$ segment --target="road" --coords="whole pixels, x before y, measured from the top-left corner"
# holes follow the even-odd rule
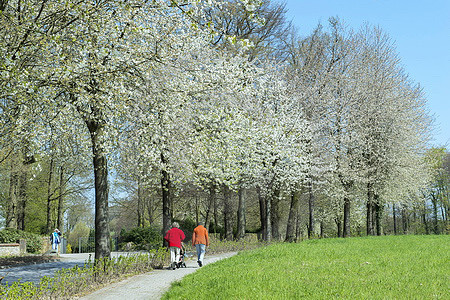
[[[71,268],[77,265],[81,267],[90,259],[88,258],[94,259],[94,253],[82,253],[80,254],[60,254],[60,261],[29,265],[22,266],[3,269],[0,270],[0,277],[5,276],[1,283],[4,284],[7,282],[11,284],[16,281],[38,283],[43,276],[53,277],[56,271]],[[110,256],[115,257],[121,255],[129,255],[129,252],[112,252]]]

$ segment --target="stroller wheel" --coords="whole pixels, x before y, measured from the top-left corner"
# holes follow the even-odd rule
[[[183,267],[186,268],[186,265],[183,261]]]

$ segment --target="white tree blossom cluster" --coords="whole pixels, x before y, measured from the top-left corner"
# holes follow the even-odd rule
[[[232,189],[257,189],[265,204],[266,218],[266,237],[270,238],[271,206],[282,193],[289,194],[308,189],[327,196],[324,214],[344,222],[344,232],[349,232],[350,203],[364,202],[380,204],[399,195],[417,192],[422,182],[410,179],[423,171],[422,158],[428,127],[428,118],[424,108],[425,101],[419,87],[414,86],[403,72],[393,46],[379,29],[367,27],[355,33],[345,30],[339,20],[331,20],[329,33],[319,28],[307,38],[297,39],[285,53],[287,60],[281,61],[250,55],[254,43],[245,37],[228,34],[209,15],[232,3],[246,12],[254,26],[264,26],[264,19],[255,12],[265,1],[174,0],[130,1],[13,1],[0,1],[0,52],[0,87],[2,148],[27,143],[31,151],[47,150],[46,144],[53,140],[53,149],[68,159],[83,161],[87,156],[93,162],[96,192],[96,258],[109,255],[108,234],[108,168],[113,167],[120,174],[144,185],[161,182],[163,191],[170,192],[170,184],[192,183],[206,190],[212,186]],[[222,41],[228,47],[218,47],[216,42],[221,34],[226,36]],[[83,149],[69,158],[73,148]],[[163,210],[166,227],[170,216]]]

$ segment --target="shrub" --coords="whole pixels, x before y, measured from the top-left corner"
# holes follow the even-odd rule
[[[33,233],[23,231],[16,229],[10,228],[6,228],[0,231],[0,243],[15,243],[22,239],[26,239],[26,246],[27,252],[32,253],[39,253],[42,248],[42,241],[41,236]]]
[[[218,234],[223,237],[225,235],[225,231],[224,227],[217,225],[212,221],[210,223],[209,229],[209,233],[213,233]]]
[[[158,249],[162,244],[162,236],[159,229],[155,227],[150,226],[148,227],[137,227],[132,229],[128,231],[124,230],[121,232],[120,241],[122,248],[127,243],[132,242],[135,246],[135,250],[143,250]]]
[[[257,237],[253,234],[249,234],[244,238],[238,241],[230,241],[217,239],[214,235],[210,235],[210,245],[208,248],[208,254],[213,254],[229,252],[235,252],[249,250],[269,245],[270,243],[262,241],[258,241]]]
[[[186,244],[186,242],[191,240],[192,238],[193,231],[197,226],[196,222],[192,220],[188,219],[184,219],[186,220],[174,220],[179,223],[180,227],[180,229],[184,232],[186,237],[184,241]]]
[[[186,237],[184,241],[185,243],[191,240],[192,240],[193,230],[197,227],[197,223],[194,221],[188,218],[189,219],[181,220],[173,220],[179,223],[180,227],[180,229],[184,232]],[[214,222],[210,222],[209,231],[210,234],[217,234],[221,236],[223,236],[225,232],[223,227],[217,226],[215,226]]]

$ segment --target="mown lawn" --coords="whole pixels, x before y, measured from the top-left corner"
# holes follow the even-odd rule
[[[163,297],[165,299],[337,299],[450,299],[450,236],[385,236],[360,238],[309,240],[296,244],[281,243],[241,253],[229,259],[206,266],[173,285]]]

